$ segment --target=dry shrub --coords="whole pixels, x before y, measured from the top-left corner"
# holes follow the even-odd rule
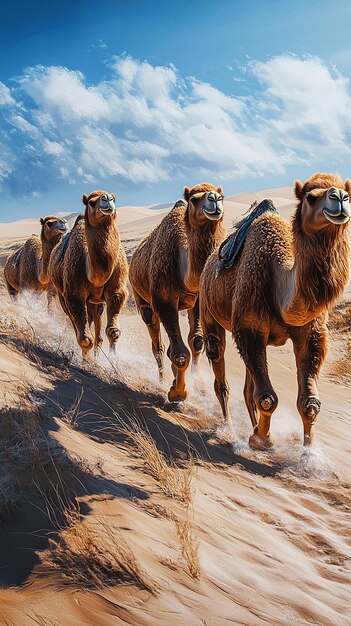
[[[190,504],[192,495],[191,484],[194,466],[193,461],[191,457],[188,465],[183,469],[176,466],[175,464],[167,462],[165,456],[158,449],[154,440],[148,431],[144,428],[135,420],[132,420],[128,429],[123,428],[119,429],[121,433],[129,437],[133,442],[143,462],[145,471],[151,475],[158,483],[163,492],[168,496],[180,501],[186,505]]]
[[[140,567],[133,552],[123,539],[117,529],[113,529],[101,518],[94,518],[95,530],[83,523],[77,502],[66,507],[64,511],[64,523],[58,539],[49,539],[50,549],[47,561],[47,565],[53,569],[59,570],[66,582],[85,589],[90,588],[100,589],[117,584],[134,584],[141,588],[154,594],[155,588],[146,574]]]
[[[177,536],[181,546],[182,554],[187,564],[191,577],[199,580],[201,572],[199,558],[199,544],[194,538],[192,531],[192,525],[187,514],[185,519],[181,520],[179,519],[175,521]]]

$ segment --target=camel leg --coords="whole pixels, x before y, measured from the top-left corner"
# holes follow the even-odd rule
[[[152,351],[158,367],[160,381],[163,381],[164,371],[164,345],[162,341],[160,329],[160,320],[158,314],[154,311],[149,303],[145,300],[134,290],[134,295],[137,307],[146,326],[150,336],[152,344]]]
[[[308,446],[313,444],[315,426],[321,406],[317,386],[317,381],[320,369],[325,359],[327,348],[327,335],[325,325],[319,326],[315,322],[299,329],[294,329],[292,338],[297,369],[298,390],[297,405],[298,410],[302,419],[304,431],[304,446]]]
[[[161,300],[157,297],[153,299],[153,307],[156,311],[168,335],[170,342],[167,352],[172,364],[172,370],[175,378],[168,394],[169,401],[181,401],[186,399],[187,393],[185,382],[185,376],[190,360],[190,353],[183,341],[181,334],[179,323],[178,307],[177,302]]]
[[[229,408],[229,386],[226,378],[225,367],[225,360],[224,356],[226,343],[225,330],[213,320],[212,324],[204,326],[206,351],[206,354],[212,366],[215,378],[214,385],[214,390],[221,407],[224,420],[224,426],[217,429],[215,435],[218,440],[223,443],[233,443],[236,439]]]
[[[257,426],[254,426],[254,432],[249,441],[251,447],[257,449],[267,449],[273,445],[270,433],[270,428],[271,416],[278,404],[278,399],[269,378],[266,353],[267,339],[265,334],[261,329],[254,330],[246,328],[242,328],[237,330],[233,333],[237,346],[251,377],[252,381],[248,381],[246,392],[248,393],[250,386],[252,391],[250,395],[253,399],[256,408],[259,414],[259,420]],[[251,421],[253,420],[249,409]]]
[[[77,340],[82,350],[83,357],[86,357],[93,345],[93,340],[90,329],[87,308],[85,300],[78,296],[71,296],[64,296],[64,303],[76,333]]]
[[[89,326],[94,322],[94,336],[95,334],[94,343],[94,357],[97,358],[99,354],[103,341],[101,332],[102,326],[102,317],[104,310],[104,303],[95,304],[89,303],[87,305],[88,314]]]
[[[244,391],[244,397],[246,406],[249,413],[253,429],[255,430],[258,426],[257,413],[257,409],[255,404],[253,394],[254,396],[254,386],[252,378],[250,372],[246,366],[246,373]]]
[[[112,291],[105,291],[105,299],[107,306],[107,316],[106,335],[109,341],[110,347],[110,352],[115,353],[117,342],[121,333],[118,320],[119,315],[127,296],[127,290],[122,287],[120,289],[116,289]]]
[[[47,292],[47,312],[50,316],[54,314],[54,306],[53,306],[57,293],[55,289],[51,287],[50,289],[50,286]]]
[[[68,317],[69,315],[69,313],[64,299],[63,295],[59,293],[58,295],[59,301],[64,312]]]
[[[200,322],[199,307],[199,298],[197,298],[195,305],[193,309],[188,310],[188,316],[190,331],[189,329],[188,342],[189,346],[191,350],[192,356],[192,362],[194,367],[198,366],[198,362],[204,346],[203,334]]]

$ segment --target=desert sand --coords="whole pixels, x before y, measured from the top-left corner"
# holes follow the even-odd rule
[[[209,443],[214,424],[220,419],[220,410],[213,391],[213,375],[204,355],[198,372],[188,373],[189,399],[175,408],[164,399],[172,376],[168,362],[165,384],[159,384],[146,330],[130,302],[121,320],[122,332],[116,360],[111,361],[105,344],[98,361],[83,364],[69,323],[58,308],[54,318],[47,315],[44,301],[24,293],[16,304],[11,302],[1,281],[0,308],[0,624],[20,626],[129,625],[143,626],[308,625],[336,626],[350,622],[350,442],[351,395],[348,377],[333,375],[334,363],[342,361],[347,335],[332,330],[329,353],[319,384],[322,405],[313,452],[302,455],[302,425],[296,409],[296,374],[291,345],[269,349],[270,374],[280,401],[271,423],[276,445],[271,452],[255,452],[247,446],[251,426],[243,401],[244,368],[237,351],[228,337],[227,360],[233,419],[241,444],[240,451]],[[120,232],[128,254],[159,221],[170,207],[164,205],[149,207],[120,207],[117,214]],[[225,203],[227,228],[248,209],[253,200],[270,196],[283,216],[289,220],[295,205],[291,189],[283,188],[228,196]],[[0,225],[0,262],[30,234],[40,230],[37,219]],[[76,212],[67,215],[72,226]]]

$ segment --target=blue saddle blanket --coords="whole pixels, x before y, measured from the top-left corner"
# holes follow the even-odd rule
[[[78,215],[72,228],[71,231],[68,232],[62,237],[60,245],[59,254],[58,260],[61,261],[64,257],[69,241],[71,235],[75,227],[80,221],[84,219],[84,214],[79,214],[81,215]]]
[[[18,264],[20,259],[24,246],[22,245],[16,252],[14,255],[12,262],[12,264],[15,268]]]
[[[266,199],[258,204],[256,202],[250,207],[248,215],[235,224],[235,230],[221,245],[218,252],[219,260],[218,271],[231,268],[241,252],[248,234],[251,226],[255,219],[267,212],[279,213],[270,199]]]

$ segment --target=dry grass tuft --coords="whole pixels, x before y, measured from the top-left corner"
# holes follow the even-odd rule
[[[192,525],[188,516],[184,519],[175,521],[177,536],[181,546],[183,556],[187,564],[191,577],[198,580],[200,577],[201,571],[199,557],[199,544],[194,538],[192,531]]]
[[[331,366],[328,373],[336,380],[342,380],[346,382],[350,381],[351,373],[351,302],[342,302],[334,308],[330,316],[329,325],[334,334],[335,339],[341,344],[338,353],[339,355],[337,359]]]
[[[87,415],[88,415],[92,412],[89,410],[82,411],[80,407],[81,403],[84,393],[84,388],[81,388],[76,397],[70,408],[66,411],[62,412],[61,419],[70,427],[75,430],[79,430],[79,421]]]
[[[345,382],[349,382],[351,377],[351,340],[348,336],[348,340],[344,350],[340,351],[342,356],[337,359],[331,366],[329,372],[332,377],[338,380],[342,379]]]
[[[329,325],[332,330],[344,332],[349,332],[351,328],[351,302],[342,302],[335,307],[330,314],[329,321]]]
[[[194,464],[192,458],[184,469],[178,467],[174,464],[168,463],[164,455],[159,451],[155,442],[148,431],[144,428],[135,420],[130,423],[130,428],[121,428],[120,432],[132,440],[143,462],[145,471],[151,475],[158,483],[163,492],[168,496],[180,501],[186,505],[190,504],[192,496],[191,484],[194,468]]]
[[[140,567],[133,553],[116,529],[112,528],[101,518],[94,518],[94,529],[83,523],[78,503],[71,503],[64,511],[64,523],[58,539],[49,539],[50,549],[47,561],[47,565],[53,569],[58,570],[68,583],[84,589],[90,588],[101,589],[105,587],[123,583],[136,585],[140,588],[155,593],[155,587],[147,575]]]

